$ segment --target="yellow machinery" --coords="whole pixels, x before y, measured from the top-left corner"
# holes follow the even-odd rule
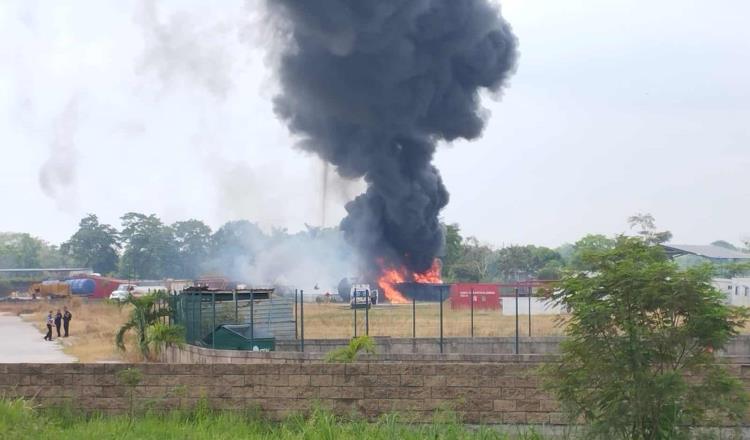
[[[39,298],[66,298],[71,296],[71,290],[68,283],[56,281],[46,281],[41,283],[37,283],[30,286],[29,291],[29,295]]]

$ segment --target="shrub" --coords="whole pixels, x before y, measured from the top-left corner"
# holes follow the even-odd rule
[[[729,376],[716,360],[715,352],[722,349],[748,317],[747,310],[726,305],[724,295],[711,286],[712,268],[707,266],[682,270],[666,256],[662,248],[642,238],[618,237],[614,248],[594,251],[584,256],[588,271],[566,274],[552,294],[553,301],[572,310],[565,329],[568,337],[562,344],[560,362],[544,367],[548,387],[562,403],[571,418],[585,421],[592,437],[634,439],[671,439],[687,437],[690,425],[715,423],[722,419],[739,420],[743,415],[749,401],[740,382]]]
[[[331,351],[326,355],[326,361],[333,363],[350,363],[356,360],[359,353],[363,351],[370,354],[375,353],[375,342],[370,336],[360,336],[351,339],[346,347],[342,347]]]

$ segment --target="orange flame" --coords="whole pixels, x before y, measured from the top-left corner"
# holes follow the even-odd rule
[[[393,304],[402,304],[410,302],[399,291],[396,286],[397,284],[409,281],[420,283],[442,283],[441,272],[441,265],[439,259],[435,259],[431,268],[422,273],[410,273],[405,267],[397,268],[385,268],[382,260],[378,261],[381,267],[381,275],[378,279],[378,285],[383,291],[386,298]]]
[[[426,271],[422,273],[414,273],[413,276],[415,282],[420,283],[442,283],[441,270],[442,268],[440,260],[436,258],[433,262],[432,266]]]

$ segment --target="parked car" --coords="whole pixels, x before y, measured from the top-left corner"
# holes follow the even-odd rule
[[[109,297],[110,300],[120,301],[124,301],[128,299],[132,294],[133,296],[136,286],[132,284],[120,284],[117,289],[112,292]]]

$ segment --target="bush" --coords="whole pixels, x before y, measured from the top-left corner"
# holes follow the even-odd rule
[[[326,361],[333,363],[350,363],[356,360],[359,353],[363,351],[370,354],[375,353],[375,342],[370,336],[360,336],[351,339],[348,345],[331,351],[326,355]]]
[[[725,418],[736,421],[742,418],[747,407],[748,398],[739,381],[728,374],[718,363],[714,353],[722,349],[748,317],[747,310],[726,305],[724,295],[711,286],[712,268],[708,266],[680,270],[674,262],[668,259],[661,247],[640,238],[618,237],[614,248],[592,251],[584,256],[588,271],[566,274],[552,295],[553,301],[572,310],[565,329],[568,337],[561,345],[561,362],[544,367],[548,387],[562,403],[571,418],[586,421],[592,437],[634,439],[671,439],[687,437],[690,425],[718,423]]]

